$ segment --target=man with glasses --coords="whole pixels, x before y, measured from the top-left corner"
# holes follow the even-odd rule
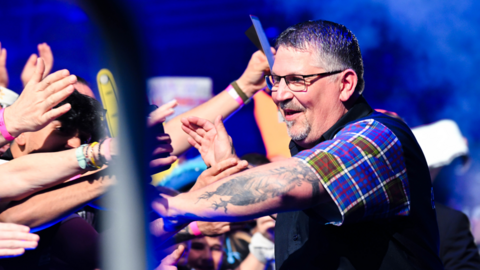
[[[357,39],[345,26],[326,21],[308,21],[288,28],[277,38],[275,62],[270,75],[266,76],[266,83],[287,124],[288,132],[292,139],[290,146],[292,158],[257,167],[225,178],[202,189],[155,202],[152,206],[164,217],[166,230],[178,229],[193,220],[245,220],[278,212],[275,234],[275,257],[277,269],[444,269],[438,257],[438,235],[432,190],[428,168],[422,152],[409,128],[403,122],[374,111],[362,96],[364,88],[363,63]],[[223,156],[231,150],[223,126],[193,117],[189,117],[184,127],[192,137],[192,142],[199,149],[209,148],[213,154],[202,154],[209,164],[217,163],[216,157]]]

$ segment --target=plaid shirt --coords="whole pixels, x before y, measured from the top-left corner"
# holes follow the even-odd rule
[[[409,186],[403,152],[400,142],[390,129],[379,122],[372,119],[368,119],[349,124],[337,133],[334,139],[325,141],[310,149],[302,151],[294,156],[310,166],[319,178],[324,188],[329,194],[337,206],[342,217],[342,221],[326,223],[339,226],[345,223],[409,215],[410,209],[410,197]]]

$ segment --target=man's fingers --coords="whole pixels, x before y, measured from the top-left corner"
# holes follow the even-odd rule
[[[0,45],[1,50],[0,51],[0,66],[5,66],[6,64],[7,54],[7,50],[5,48],[1,48],[1,47]]]
[[[192,146],[198,150],[200,150],[201,145],[196,142],[195,140],[190,137],[188,137],[187,140],[190,144]]]
[[[200,128],[204,129],[207,132],[216,127],[209,121],[205,119],[196,117],[194,116],[189,116],[187,119],[189,123],[197,126]]]
[[[170,165],[176,161],[177,159],[177,157],[175,156],[168,156],[170,157],[155,159],[156,160],[151,160],[149,164],[150,166],[150,168],[154,168],[166,166]]]
[[[34,74],[33,75],[29,82],[33,82],[32,81],[35,83],[41,82],[43,78],[43,73],[45,69],[45,67],[43,59],[39,58],[36,57],[36,55],[35,54],[36,61]],[[32,59],[32,56],[31,57]],[[30,59],[29,60],[30,62]]]
[[[164,122],[168,116],[172,115],[174,112],[173,108],[177,106],[178,102],[175,100],[173,100],[161,106],[154,111],[150,113],[149,117],[147,121],[148,126],[150,127],[160,123]]]
[[[222,172],[228,169],[229,168],[236,166],[238,162],[238,160],[234,158],[230,158],[217,163],[212,169],[212,175],[217,175]]]
[[[239,161],[237,165],[232,167],[227,168],[219,173],[216,177],[217,179],[221,179],[237,173],[246,169],[248,165],[248,162],[244,161]]]
[[[76,81],[76,76],[75,78],[75,82],[71,83],[74,79],[71,77],[67,77],[71,74],[68,70],[64,69],[53,73],[49,75],[39,83],[39,88],[37,89],[41,91],[47,89],[47,87],[58,81],[62,80],[66,78],[67,78],[65,82],[67,83],[74,84]],[[56,88],[57,91],[62,89],[60,89]],[[38,76],[38,73],[37,75],[34,76]]]
[[[164,153],[169,153],[173,152],[173,147],[169,144],[162,144],[164,145],[160,145],[155,148],[152,154],[155,156],[156,155]]]
[[[189,138],[193,139],[197,144],[202,145],[203,139],[203,137],[199,134],[200,130],[193,130],[188,127],[184,126],[182,126],[182,130],[190,136]]]
[[[69,85],[60,91],[53,94],[47,96],[46,100],[43,102],[42,107],[43,111],[47,111],[55,106],[64,100],[74,92],[74,88],[73,85]]]
[[[39,236],[38,235],[26,232],[18,231],[1,231],[0,234],[0,240],[18,240],[33,241],[37,241],[39,240]]]
[[[48,97],[70,86],[74,87],[73,86],[77,81],[77,79],[75,75],[70,75],[64,78],[58,77],[57,76],[58,80],[57,81],[53,81],[55,78],[50,82],[49,83],[50,85],[46,88],[44,89],[44,93],[43,93],[45,97]],[[64,73],[62,74],[66,74],[68,73]]]
[[[18,240],[14,239],[16,240],[0,240],[0,249],[7,249],[5,248],[12,249],[20,248],[29,249],[33,249],[37,247],[38,243],[37,241],[32,241]]]
[[[53,54],[50,47],[47,43],[43,43],[38,45],[39,56],[44,59],[45,65],[44,77],[49,74],[53,66],[54,58],[53,59]]]
[[[63,104],[63,105],[57,108],[52,109],[46,112],[42,117],[42,122],[46,124],[50,123],[51,122],[69,111],[71,108],[71,106],[68,102],[67,104]]]
[[[165,266],[172,265],[176,265],[178,261],[181,257],[185,249],[186,248],[182,245],[179,245],[176,250],[175,250],[169,255],[165,257],[162,261],[161,265]]]
[[[229,138],[229,136],[223,124],[222,118],[223,117],[219,115],[215,120],[215,126],[217,133],[218,139],[221,140],[228,140]]]
[[[29,232],[30,230],[30,228],[24,225],[22,225],[11,223],[1,223],[0,221],[0,232],[5,231],[12,231],[25,232]]]
[[[22,248],[10,249],[1,249],[0,247],[0,258],[8,257],[12,257],[22,255],[25,251],[26,250]]]

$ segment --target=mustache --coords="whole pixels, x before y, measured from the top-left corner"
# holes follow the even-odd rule
[[[287,100],[289,101],[283,101],[279,103],[279,107],[284,110],[285,110],[304,111],[305,109],[306,108],[299,104],[295,104],[292,100]]]

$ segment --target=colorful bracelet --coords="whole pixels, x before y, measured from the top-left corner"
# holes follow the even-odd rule
[[[90,151],[91,155],[90,159],[93,165],[96,169],[100,169],[102,167],[98,165],[97,165],[95,161],[94,148],[94,146],[98,144],[98,142],[95,142],[91,143],[89,147],[90,147]]]
[[[189,223],[189,227],[191,231],[193,234],[193,235],[197,236],[201,236],[202,234],[203,233],[199,230],[198,225],[196,221]]]
[[[0,111],[0,132],[4,138],[8,141],[11,141],[15,139],[8,131],[5,124],[4,117],[4,110],[6,110],[2,108]]]
[[[244,104],[248,104],[250,101],[250,100],[246,95],[241,89],[236,82],[237,81],[235,81],[230,84],[235,90],[238,95],[242,100]]]

